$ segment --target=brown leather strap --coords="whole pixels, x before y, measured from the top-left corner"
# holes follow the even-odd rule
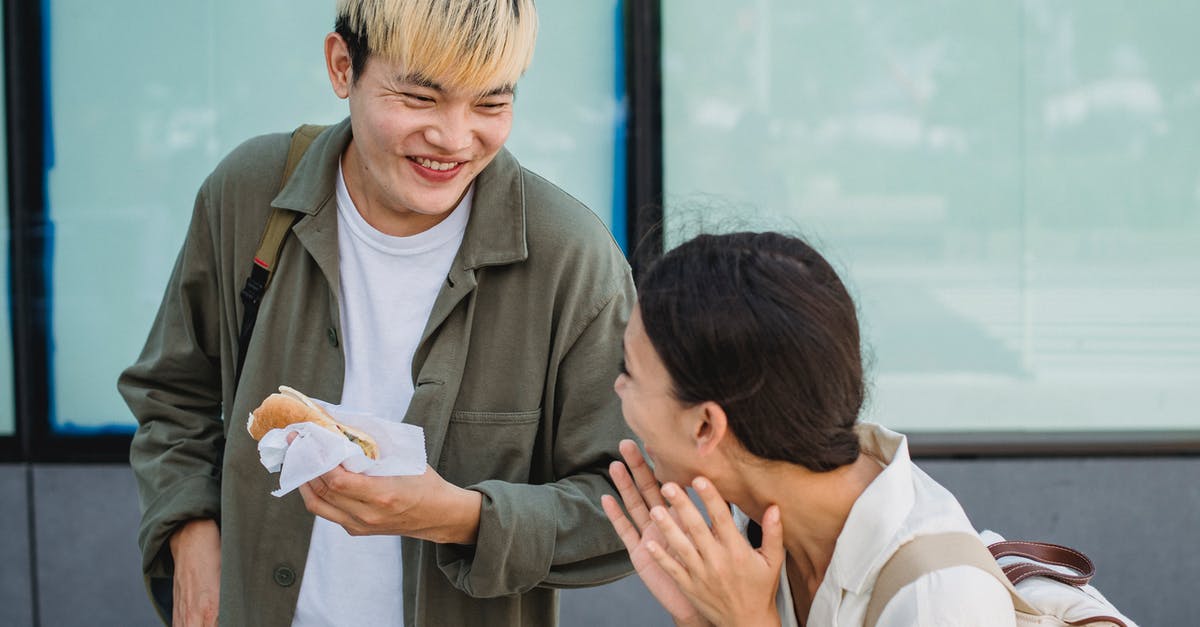
[[[1127,627],[1127,624],[1122,620],[1118,618],[1109,616],[1094,616],[1075,621],[1069,621],[1065,624],[1076,626],[1080,626],[1104,623],[1110,624],[1115,627]]]
[[[1006,541],[991,544],[988,549],[996,559],[1013,556],[1064,567],[1077,571],[1077,575],[1068,574],[1037,564],[1026,562],[1012,563],[1002,569],[1014,585],[1031,576],[1045,576],[1069,585],[1082,586],[1088,584],[1095,573],[1095,566],[1087,556],[1068,547],[1050,543],[1019,541]]]

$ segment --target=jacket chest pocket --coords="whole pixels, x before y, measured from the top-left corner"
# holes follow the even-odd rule
[[[499,480],[524,483],[528,481],[534,446],[542,413],[540,409],[521,412],[487,412],[455,411],[451,413],[442,454],[437,470],[445,479],[459,486],[467,486],[487,480]]]

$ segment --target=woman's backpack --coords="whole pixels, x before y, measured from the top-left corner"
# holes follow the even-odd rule
[[[1015,608],[1017,625],[1119,627],[1137,627],[1134,622],[1125,617],[1094,588],[1088,584],[1095,571],[1092,562],[1082,553],[1060,545],[1036,542],[1006,541],[992,531],[984,531],[978,536],[967,533],[949,533],[920,536],[901,546],[882,567],[869,601],[864,627],[874,627],[887,604],[899,590],[927,573],[954,566],[973,566],[991,574],[1009,590]]]

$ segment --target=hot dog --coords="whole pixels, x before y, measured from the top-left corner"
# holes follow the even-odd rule
[[[301,392],[286,386],[280,386],[279,393],[271,394],[250,415],[246,426],[252,438],[259,440],[269,431],[295,423],[308,422],[316,424],[331,431],[341,434],[361,448],[366,456],[372,459],[378,459],[379,451],[377,444],[373,437],[360,430],[338,422],[326,411]]]

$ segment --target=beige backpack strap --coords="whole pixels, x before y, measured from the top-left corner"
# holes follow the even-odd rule
[[[319,134],[329,127],[325,125],[317,125],[305,124],[296,128],[293,132],[283,174],[280,185],[280,190],[285,186],[296,166],[307,149]]]
[[[268,286],[284,242],[291,227],[300,215],[296,212],[273,206],[254,256],[251,272],[241,293],[243,305],[243,317],[239,333],[239,351],[237,359],[236,378],[240,379],[246,351],[256,320],[259,303]],[[327,127],[318,125],[302,125],[292,132],[291,141],[279,187],[280,191],[286,185],[297,165],[315,138]]]
[[[887,605],[898,592],[924,574],[955,566],[971,566],[987,572],[1003,584],[1009,592],[1016,611],[1038,617],[1041,613],[1028,604],[1017,592],[982,541],[974,534],[958,532],[919,536],[901,546],[889,559],[881,569],[870,597],[863,627],[874,627]]]
[[[268,273],[268,281],[287,233],[297,216],[295,212],[273,207],[255,255],[255,263],[264,267]],[[285,187],[297,165],[312,142],[327,126],[306,124],[298,127],[293,132],[279,188],[281,190]]]

